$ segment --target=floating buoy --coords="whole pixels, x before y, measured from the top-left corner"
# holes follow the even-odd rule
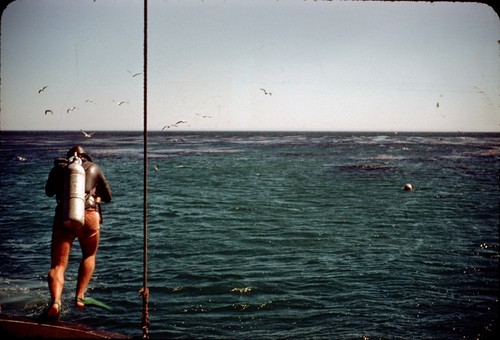
[[[412,184],[410,183],[406,183],[404,187],[404,190],[407,191],[412,191],[414,190]]]

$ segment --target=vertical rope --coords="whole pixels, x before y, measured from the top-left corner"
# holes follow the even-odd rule
[[[144,131],[143,134],[144,139],[143,143],[144,151],[144,159],[143,198],[143,222],[144,228],[143,232],[144,236],[143,249],[143,286],[140,292],[143,300],[142,315],[141,325],[142,327],[144,339],[149,339],[149,327],[148,304],[149,292],[147,284],[148,279],[147,275],[148,263],[148,258],[147,254],[148,248],[148,195],[148,147],[147,96],[147,51],[147,33],[148,11],[147,0],[144,0],[144,54],[143,77],[144,81],[143,90]]]

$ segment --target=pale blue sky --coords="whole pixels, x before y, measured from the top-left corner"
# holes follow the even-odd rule
[[[500,131],[500,21],[492,7],[478,3],[454,3],[273,0],[190,0],[150,0],[148,31],[148,129],[157,130],[181,120],[189,122],[169,129],[184,130],[302,130],[347,131]],[[143,70],[143,0],[16,0],[3,13],[1,24],[1,130],[143,130],[143,76],[131,76]],[[272,93],[266,96],[260,87]],[[78,108],[67,113],[67,109],[74,106]]]

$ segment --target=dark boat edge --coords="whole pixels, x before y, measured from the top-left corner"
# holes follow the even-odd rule
[[[58,321],[56,324],[49,324],[39,323],[34,319],[26,317],[12,316],[0,314],[0,336],[3,338],[84,338],[107,339],[131,339],[131,337],[121,334],[98,329],[94,329],[88,326],[84,325]]]

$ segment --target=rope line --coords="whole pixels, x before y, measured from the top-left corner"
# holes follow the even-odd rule
[[[143,207],[143,220],[144,228],[143,232],[144,236],[143,247],[143,286],[140,292],[143,302],[141,323],[143,334],[143,339],[149,339],[149,327],[150,325],[148,311],[149,290],[147,285],[148,277],[147,269],[148,269],[148,220],[148,144],[147,111],[147,78],[148,44],[147,28],[148,20],[148,9],[147,0],[144,0],[144,54],[143,77],[144,81],[143,86],[143,92],[144,130],[143,134],[144,138],[143,144],[144,150],[144,166]]]

